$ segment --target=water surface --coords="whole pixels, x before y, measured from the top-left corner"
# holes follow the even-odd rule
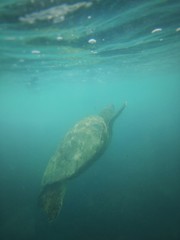
[[[0,7],[0,161],[0,185],[1,189],[0,212],[0,236],[1,240],[16,239],[55,239],[70,240],[74,239],[101,240],[129,240],[133,239],[162,240],[180,240],[179,224],[180,218],[180,185],[180,129],[179,125],[180,117],[179,103],[180,99],[180,72],[179,68],[180,56],[180,1],[168,0],[143,1],[105,0],[80,1],[68,0],[41,1],[33,0],[1,0]],[[124,101],[128,101],[128,106],[114,125],[112,140],[104,155],[90,168],[77,178],[70,182],[61,214],[53,224],[49,224],[46,218],[37,206],[37,200],[40,189],[42,175],[48,161],[66,132],[78,121],[86,116],[99,113],[105,105],[112,103],[117,107]]]

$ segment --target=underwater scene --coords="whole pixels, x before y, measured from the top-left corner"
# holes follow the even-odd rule
[[[180,0],[174,0],[59,0],[0,0],[0,181],[0,240],[148,240],[180,240]]]

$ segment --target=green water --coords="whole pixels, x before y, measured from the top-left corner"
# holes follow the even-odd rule
[[[1,0],[0,5],[0,168],[0,187],[1,191],[0,210],[0,240],[17,239],[55,239],[68,240],[74,239],[101,240],[153,240],[179,240],[180,203],[180,124],[180,72],[179,68],[180,58],[180,1],[157,0],[151,1],[110,1],[105,0],[83,1],[65,1],[59,0],[49,1]],[[43,173],[48,161],[66,132],[78,121],[84,117],[99,113],[106,104],[114,104],[117,108],[126,100],[128,104],[121,117],[115,122],[111,144],[99,161],[81,175],[69,183],[62,212],[55,222],[49,225],[45,216],[37,206],[37,202]]]

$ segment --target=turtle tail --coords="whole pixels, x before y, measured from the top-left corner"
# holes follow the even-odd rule
[[[66,189],[66,183],[62,183],[56,182],[58,183],[49,184],[45,186],[44,186],[39,197],[39,204],[40,206],[47,215],[50,222],[51,222],[56,219],[60,212],[63,204],[63,201]]]

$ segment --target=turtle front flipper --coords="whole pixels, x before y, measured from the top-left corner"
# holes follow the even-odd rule
[[[58,215],[62,207],[64,197],[66,189],[66,183],[61,183],[57,182],[55,183],[46,185],[42,190],[42,191],[39,197],[39,203],[44,212],[46,213],[50,222],[54,220]]]

